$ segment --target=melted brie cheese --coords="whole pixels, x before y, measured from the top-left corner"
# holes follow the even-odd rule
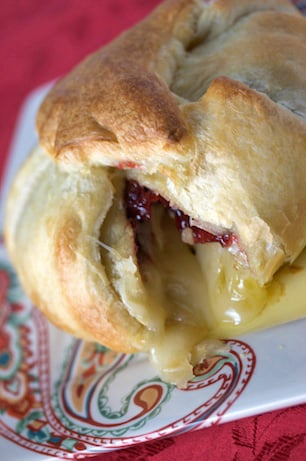
[[[154,366],[165,380],[183,387],[193,376],[193,367],[206,357],[217,352],[223,345],[218,340],[232,337],[298,319],[306,316],[306,303],[304,299],[304,287],[306,283],[306,252],[303,253],[293,266],[286,266],[279,271],[268,285],[260,286],[252,277],[248,270],[239,265],[229,250],[216,243],[198,244],[192,247],[182,242],[181,237],[168,213],[162,207],[156,206],[153,211],[151,222],[141,224],[141,233],[139,237],[142,250],[147,257],[139,259],[139,269],[141,276],[130,273],[128,278],[123,273],[119,278],[122,282],[117,282],[117,290],[120,294],[131,315],[141,320],[139,313],[141,307],[143,323],[150,332],[148,336],[147,350]]]

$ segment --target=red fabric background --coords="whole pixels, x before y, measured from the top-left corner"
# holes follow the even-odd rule
[[[8,0],[1,3],[0,12],[0,98],[1,102],[0,123],[0,172],[2,173],[17,115],[24,97],[33,89],[65,73],[89,52],[106,43],[123,30],[139,20],[160,2],[157,0]],[[156,461],[171,460],[242,461],[254,460],[259,461],[306,460],[306,405],[254,417],[191,433],[152,442],[98,457],[94,460],[124,461],[129,460],[139,461],[148,460]]]

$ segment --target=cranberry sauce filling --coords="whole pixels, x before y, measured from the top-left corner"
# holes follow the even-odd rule
[[[126,211],[127,217],[135,230],[138,222],[139,223],[151,220],[152,213],[151,208],[153,203],[158,203],[169,209],[169,210],[174,216],[177,229],[181,232],[185,229],[191,229],[193,243],[198,243],[219,242],[224,247],[228,247],[232,245],[234,239],[234,235],[230,233],[226,233],[221,235],[215,235],[196,226],[190,225],[190,217],[179,210],[170,207],[169,202],[158,194],[155,193],[149,189],[140,185],[137,181],[126,181],[124,197]]]

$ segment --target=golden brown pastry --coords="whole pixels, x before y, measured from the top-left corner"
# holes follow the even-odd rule
[[[219,346],[214,339],[226,324],[237,325],[242,332],[264,325],[287,320],[286,315],[275,315],[282,305],[288,277],[287,265],[294,262],[306,246],[306,37],[306,20],[289,1],[281,0],[167,0],[146,19],[88,58],[52,88],[40,107],[37,122],[40,145],[31,155],[17,176],[8,199],[5,233],[8,250],[28,294],[55,324],[77,336],[100,342],[120,352],[145,351],[165,379],[181,385],[193,376],[192,367]],[[262,320],[264,311],[274,311],[269,321]]]

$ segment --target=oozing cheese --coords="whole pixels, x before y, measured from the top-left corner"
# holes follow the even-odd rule
[[[173,221],[162,207],[156,206],[150,223],[141,224],[140,244],[146,258],[140,258],[139,269],[141,275],[136,284],[118,283],[117,288],[131,315],[139,319],[139,307],[143,299],[143,323],[150,332],[147,348],[154,366],[167,381],[182,385],[193,376],[193,366],[216,349],[217,340],[237,336],[254,330],[266,328],[306,316],[306,304],[304,300],[304,289],[306,281],[306,252],[303,253],[293,266],[287,266],[280,270],[269,285],[261,286],[252,278],[250,272],[237,265],[233,255],[218,243],[198,244],[192,247],[183,243]],[[135,304],[135,289],[137,289],[137,301]]]

